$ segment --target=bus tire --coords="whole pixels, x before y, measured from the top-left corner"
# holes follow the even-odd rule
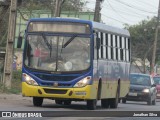
[[[109,108],[110,104],[109,99],[101,99],[101,107],[104,108]]]
[[[57,104],[61,104],[60,105],[64,102],[61,100],[55,100],[56,105]]]
[[[122,103],[126,103],[127,99],[126,101],[126,98],[122,98]]]
[[[116,98],[114,98],[110,99],[110,108],[117,108],[118,106],[118,91],[116,94]]]
[[[71,105],[71,100],[65,100],[64,103],[64,105]]]
[[[95,110],[97,105],[97,100],[95,99],[93,100],[87,100],[87,109],[90,110]]]
[[[43,98],[41,97],[33,97],[33,105],[36,106],[42,106],[43,100]]]
[[[119,97],[120,89],[120,85],[118,85],[116,94],[116,98],[114,98],[110,99],[110,108],[117,108],[118,106]]]

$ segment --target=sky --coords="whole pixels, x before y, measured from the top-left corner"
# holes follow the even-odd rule
[[[139,24],[142,20],[146,20],[150,19],[154,16],[157,16],[158,12],[158,8],[159,0],[104,0],[104,1],[101,5],[101,18],[102,20],[105,24],[121,28],[124,28],[124,24],[132,25]],[[90,10],[94,10],[95,6],[96,0],[86,0],[88,1],[87,6],[88,9]]]

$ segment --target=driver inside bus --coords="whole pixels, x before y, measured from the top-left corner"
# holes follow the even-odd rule
[[[89,66],[89,60],[90,60],[88,51],[90,51],[86,49],[88,48],[82,47],[81,46],[81,50],[79,47],[79,50],[76,50],[73,52],[71,57],[68,61],[72,63],[72,70],[83,70],[88,68]]]

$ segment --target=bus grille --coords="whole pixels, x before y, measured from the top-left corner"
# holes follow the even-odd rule
[[[46,89],[45,87],[44,91],[49,94],[66,94],[67,92],[67,90],[63,90],[51,89]]]
[[[58,87],[72,87],[72,84],[60,83],[58,83]],[[46,86],[53,87],[53,83],[47,83],[43,82],[38,84],[40,84],[40,86]]]
[[[50,81],[70,81],[78,77],[76,76],[58,76],[44,75],[40,74],[36,74],[34,75],[43,80]]]

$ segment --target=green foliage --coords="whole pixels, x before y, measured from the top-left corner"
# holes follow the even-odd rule
[[[8,7],[0,7],[0,47],[2,47],[6,46],[7,34],[8,25],[9,15],[9,11]]]
[[[17,80],[20,81],[22,76],[22,71],[20,70],[17,70],[13,71],[13,80]]]
[[[21,79],[22,71],[18,70],[20,71],[13,71],[13,76],[11,89],[7,89],[4,85],[5,84],[0,83],[0,93],[6,93],[19,94],[21,91]]]
[[[132,58],[141,58],[143,60],[147,58],[151,63],[153,43],[153,42],[155,38],[155,30],[156,22],[156,18],[153,18],[149,20],[144,20],[139,23],[140,24],[129,26],[130,25],[126,25],[126,29],[128,29],[131,35],[131,39],[132,53]],[[158,49],[156,50],[158,50],[157,57],[155,58],[158,58],[159,50],[160,48],[158,46],[160,46],[160,36],[159,34],[158,40],[158,44],[157,44]],[[158,61],[158,59],[156,59],[156,61]]]
[[[32,14],[32,10],[51,10],[53,14],[54,13],[55,5],[55,0],[22,0],[22,4],[18,6],[18,9],[20,9],[24,11],[25,11],[25,10],[30,12],[31,13],[27,15],[28,16],[30,16]],[[3,46],[3,47],[6,46],[7,36],[8,25],[9,15],[9,11],[8,7],[7,9],[3,7],[0,7],[0,47]],[[85,6],[87,2],[84,0],[65,0],[64,4],[62,6],[62,11],[82,11],[83,7]],[[26,17],[26,15],[27,14],[23,15],[27,18],[31,18],[30,17]],[[5,9],[7,10],[4,10]]]
[[[44,0],[22,0],[22,4],[18,7],[24,10],[25,9],[30,11],[35,10],[52,10],[54,11],[55,6],[55,2],[57,1],[53,0],[46,0],[48,1]],[[68,10],[76,11],[80,10],[78,11],[82,11],[82,8],[85,6],[86,2],[87,1],[81,0],[65,0],[63,5],[62,6],[62,10],[67,11],[65,10],[69,11]]]
[[[0,93],[4,92],[3,91],[3,85],[0,81]]]

